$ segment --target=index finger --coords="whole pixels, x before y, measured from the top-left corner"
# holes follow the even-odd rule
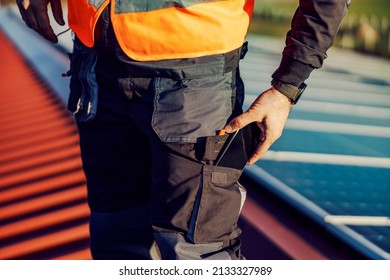
[[[39,6],[37,7],[33,7],[33,11],[35,15],[37,21],[38,27],[38,32],[47,39],[52,42],[56,43],[58,40],[56,35],[55,35],[53,30],[50,24],[47,8],[46,6]]]
[[[264,155],[269,149],[272,144],[272,141],[265,139],[264,141],[260,143],[258,147],[251,156],[247,164],[249,165],[253,164],[264,156]]]
[[[227,124],[224,129],[226,130],[226,132],[230,133],[242,128],[250,123],[251,123],[255,120],[252,119],[250,114],[247,111],[236,117]]]

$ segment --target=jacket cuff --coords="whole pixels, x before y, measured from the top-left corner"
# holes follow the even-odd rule
[[[282,81],[282,82],[294,85],[298,87],[309,77],[311,73],[315,68],[309,65],[300,62],[284,55],[282,58],[280,65],[276,71],[272,74],[272,78],[276,80]]]

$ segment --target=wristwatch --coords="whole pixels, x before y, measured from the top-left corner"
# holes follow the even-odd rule
[[[291,103],[295,105],[298,101],[307,86],[304,82],[298,87],[295,86],[291,84],[286,83],[276,80],[272,80],[271,85],[280,92],[286,96],[291,99]]]

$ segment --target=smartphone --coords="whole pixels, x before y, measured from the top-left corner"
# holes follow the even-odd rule
[[[254,122],[235,132],[230,134],[229,135],[223,147],[216,160],[215,165],[220,166],[229,167],[237,169],[243,169],[250,157],[259,145],[260,139],[260,129],[255,122]]]

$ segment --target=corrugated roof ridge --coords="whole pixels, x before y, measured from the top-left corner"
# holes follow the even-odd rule
[[[0,67],[0,74],[7,83],[0,83],[0,202],[0,225],[2,229],[0,236],[0,259],[75,259],[92,259],[88,247],[88,219],[89,211],[86,201],[86,187],[78,145],[77,130],[72,119],[64,112],[64,107],[42,82],[0,29],[0,39],[3,57]]]

